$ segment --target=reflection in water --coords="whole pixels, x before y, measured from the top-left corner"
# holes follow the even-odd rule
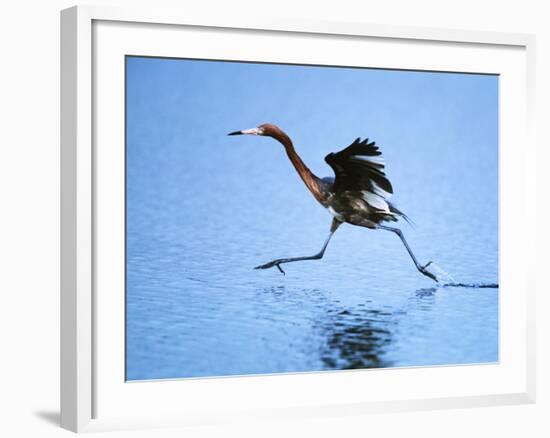
[[[438,288],[436,287],[432,287],[430,288],[423,288],[419,289],[415,292],[415,296],[420,299],[422,298],[431,297],[435,294]]]
[[[408,314],[431,311],[435,302],[435,295],[439,287],[417,289],[410,297],[406,306],[395,307],[387,311],[371,308],[366,308],[364,303],[345,309],[333,307],[327,312],[330,316],[322,322],[323,334],[326,338],[326,346],[321,355],[322,363],[329,369],[354,369],[391,367],[397,364],[391,358],[392,344],[401,319]],[[416,337],[430,336],[426,333],[418,332]]]
[[[311,289],[289,290],[283,286],[265,288],[261,294],[264,301],[267,295],[274,305],[289,307],[295,311],[303,310],[309,314],[312,308],[316,309],[316,316],[313,324],[314,328],[309,345],[316,344],[320,346],[315,354],[320,358],[320,365],[315,369],[347,369],[378,368],[392,366],[392,362],[389,358],[385,357],[386,349],[392,342],[393,333],[399,317],[405,312],[382,310],[369,308],[365,302],[359,302],[352,306],[344,306],[340,302],[329,299],[330,293],[319,289]],[[303,353],[311,355],[311,351],[304,349]]]
[[[384,357],[386,346],[391,343],[392,337],[391,328],[393,324],[391,313],[368,309],[355,309],[351,311],[345,310],[338,312],[336,316],[326,321],[327,348],[322,354],[322,360],[328,369],[354,369],[387,367],[392,365],[391,361]]]

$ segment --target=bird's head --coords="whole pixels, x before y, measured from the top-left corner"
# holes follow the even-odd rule
[[[250,135],[269,136],[274,137],[278,133],[282,131],[275,125],[269,123],[265,123],[257,127],[243,130],[235,131],[228,134],[229,135]]]

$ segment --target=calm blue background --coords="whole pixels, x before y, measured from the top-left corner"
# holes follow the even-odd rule
[[[400,224],[421,263],[432,259],[458,282],[498,282],[498,80],[496,76],[219,62],[128,57],[127,64],[127,376],[128,380],[309,371],[352,368],[443,365],[494,362],[498,360],[498,289],[435,287],[434,283],[417,272],[398,238],[390,233],[343,225],[336,233],[323,260],[285,264],[286,277],[274,269],[260,272],[251,268],[279,257],[310,255],[320,250],[332,218],[311,196],[288,161],[282,146],[272,139],[249,136],[229,137],[225,134],[271,121],[289,133],[305,163],[319,176],[333,176],[323,157],[348,145],[358,136],[374,139],[383,151],[395,194],[392,199],[417,225]]]

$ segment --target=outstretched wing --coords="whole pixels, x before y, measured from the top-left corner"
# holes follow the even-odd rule
[[[336,176],[333,188],[334,192],[353,191],[358,191],[363,192],[366,201],[373,206],[382,210],[389,209],[385,200],[393,194],[393,189],[391,183],[386,176],[384,170],[384,161],[381,153],[373,141],[369,143],[368,139],[362,140],[358,137],[350,146],[336,153],[330,153],[325,157],[325,161],[331,166],[334,171]]]

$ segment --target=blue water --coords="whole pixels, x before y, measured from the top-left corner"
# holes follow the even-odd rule
[[[310,72],[298,69],[294,76],[283,69],[273,71],[245,64],[217,68],[243,68],[240,77],[222,75],[225,81],[218,85],[215,64],[200,63],[204,69],[189,61],[149,60],[137,59],[128,66],[127,201],[127,380],[257,374],[379,367],[426,366],[498,362],[498,289],[440,287],[417,272],[399,239],[393,233],[344,225],[337,230],[322,260],[285,264],[286,277],[275,269],[260,271],[251,268],[276,258],[316,254],[327,235],[332,217],[312,198],[287,159],[282,147],[272,139],[247,136],[227,137],[225,133],[270,121],[280,124],[294,138],[298,152],[318,176],[333,176],[322,157],[346,146],[357,136],[370,136],[382,149],[395,192],[393,200],[417,225],[399,224],[421,263],[433,260],[459,283],[498,282],[498,208],[497,77],[375,71],[364,75],[380,84],[374,93],[373,109],[366,110],[363,130],[360,117],[343,125],[344,119],[326,122],[322,103],[305,113],[298,108],[286,108],[283,116],[275,117],[278,96],[288,84],[311,83]],[[274,98],[264,108],[255,93],[244,103],[238,98],[269,73]],[[344,98],[350,83],[332,82],[327,92],[333,102]],[[364,79],[356,69],[351,79],[342,71],[334,73],[353,83]],[[305,86],[294,93],[317,95],[316,89]],[[256,112],[266,117],[250,122]]]

